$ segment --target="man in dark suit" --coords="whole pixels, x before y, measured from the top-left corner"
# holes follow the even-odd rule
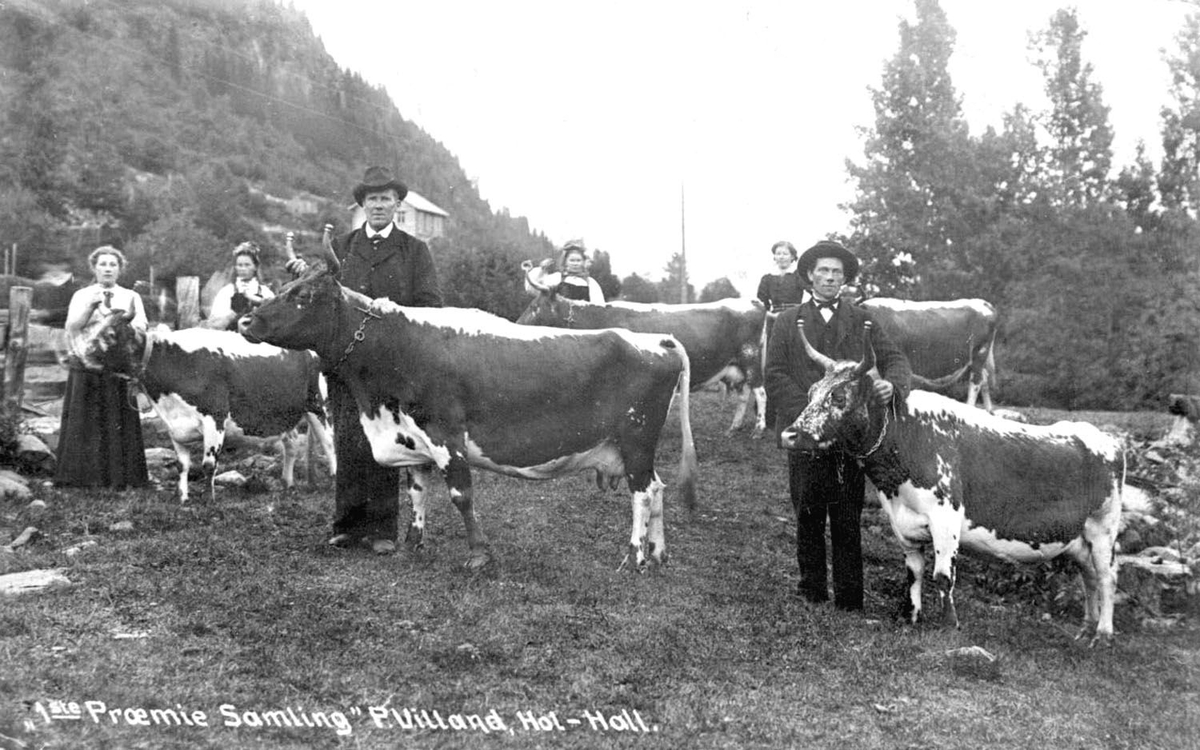
[[[805,251],[798,260],[797,273],[811,284],[812,299],[779,314],[766,353],[765,380],[768,402],[774,404],[776,436],[793,423],[807,405],[809,388],[824,376],[824,368],[808,356],[799,337],[798,322],[802,321],[808,341],[820,352],[836,360],[863,360],[863,325],[870,319],[868,311],[838,297],[843,284],[852,283],[860,266],[857,258],[838,242],[822,241]],[[790,495],[797,515],[797,557],[800,573],[799,593],[812,602],[828,601],[826,564],[825,525],[829,518],[835,607],[846,610],[863,609],[863,575],[860,522],[864,495],[864,475],[855,458],[839,451],[792,451],[788,454]],[[881,377],[874,382],[875,397],[882,403],[907,397],[911,374],[907,359],[877,324],[870,335]]]
[[[431,254],[427,244],[401,230],[394,222],[395,213],[409,190],[384,167],[370,167],[353,193],[356,202],[365,210],[366,223],[333,241],[333,249],[340,262],[340,284],[375,299],[386,298],[399,305],[442,307],[442,298]],[[358,408],[346,384],[333,372],[327,374],[332,412],[338,468],[335,493],[335,512],[331,545],[342,547],[365,541],[378,554],[390,554],[396,549],[400,471],[377,464],[360,422]],[[289,262],[288,268],[299,275],[307,265],[301,260]]]

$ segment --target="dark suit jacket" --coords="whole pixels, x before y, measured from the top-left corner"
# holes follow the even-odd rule
[[[440,307],[443,303],[431,254],[425,243],[394,226],[389,235],[376,249],[366,236],[364,227],[360,227],[332,241],[334,251],[341,263],[340,284],[373,298],[385,297],[400,305]]]
[[[803,319],[808,339],[818,350],[836,360],[862,360],[864,353],[862,332],[864,324],[872,316],[869,311],[842,299],[831,321],[835,328],[833,351],[824,351],[818,343],[819,332],[825,323],[811,301],[785,311],[777,318],[768,345],[764,375],[768,401],[774,410],[776,436],[792,423],[807,405],[809,388],[824,376],[824,368],[808,357],[797,329],[797,319]],[[871,338],[880,374],[895,386],[895,398],[904,399],[910,389],[911,372],[907,358],[876,322],[872,328]]]

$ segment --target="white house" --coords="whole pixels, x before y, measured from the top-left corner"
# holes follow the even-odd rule
[[[445,222],[449,214],[432,202],[410,189],[398,208],[395,217],[396,224],[406,232],[425,241],[445,235]],[[353,213],[350,226],[358,227],[366,220],[362,207],[356,204],[352,207]]]

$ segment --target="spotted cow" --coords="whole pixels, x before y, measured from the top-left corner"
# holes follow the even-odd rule
[[[1094,629],[1096,637],[1111,637],[1117,569],[1114,547],[1120,520],[1125,469],[1124,453],[1118,441],[1087,423],[1061,422],[1046,427],[1007,421],[934,393],[912,390],[905,403],[881,405],[870,397],[875,355],[867,338],[863,362],[833,361],[804,341],[809,357],[826,367],[826,375],[811,388],[809,404],[782,436],[783,443],[791,448],[847,451],[859,459],[875,488],[905,555],[910,584],[908,605],[914,623],[920,612],[925,547],[932,545],[934,556],[933,574],[946,618],[958,626],[953,596],[958,548],[1015,562],[1041,562],[1065,554],[1079,565],[1087,592],[1084,631]]]
[[[133,326],[118,311],[94,333],[86,346],[85,360],[114,373],[125,375],[148,399],[166,427],[180,464],[179,493],[181,503],[189,501],[188,476],[191,465],[189,444],[203,442],[202,466],[211,483],[228,430],[259,438],[281,438],[284,485],[293,486],[298,422],[307,420],[310,439],[320,440],[331,474],[336,474],[336,460],[325,410],[318,361],[311,353],[289,351],[264,344],[251,344],[235,332],[196,328],[172,331],[162,326],[147,332]]]
[[[347,383],[360,412],[360,421],[378,464],[411,468],[415,475],[409,491],[414,513],[407,539],[417,546],[424,540],[426,490],[430,473],[440,472],[464,521],[470,552],[468,567],[481,567],[492,559],[485,535],[475,516],[471,467],[528,479],[546,479],[587,470],[626,479],[633,498],[630,552],[638,569],[666,559],[663,519],[663,487],[654,466],[657,444],[676,390],[680,393],[681,453],[679,479],[685,503],[694,505],[696,464],[688,407],[689,357],[678,341],[669,335],[632,333],[624,330],[572,331],[522,326],[478,310],[400,307],[386,300],[371,300],[337,283],[338,261],[327,248],[327,268],[319,264],[243,319],[243,336],[288,348],[315,350],[326,369]]]

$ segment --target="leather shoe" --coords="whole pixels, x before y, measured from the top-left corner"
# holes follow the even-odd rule
[[[347,548],[356,541],[352,535],[345,533],[339,533],[331,537],[328,541],[328,545],[340,548]]]
[[[396,549],[396,543],[388,539],[374,539],[371,543],[371,548],[374,553],[378,555],[389,555],[395,553]]]

